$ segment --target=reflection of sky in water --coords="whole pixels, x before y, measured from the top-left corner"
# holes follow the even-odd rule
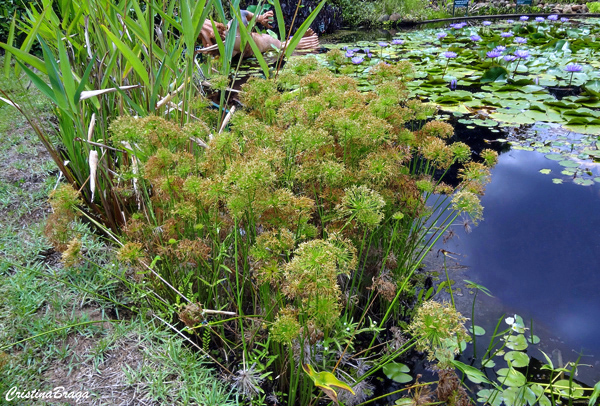
[[[585,349],[587,354],[593,353],[597,361],[600,355],[600,184],[586,187],[577,185],[566,179],[564,184],[552,184],[552,178],[567,178],[559,173],[563,168],[555,162],[547,159],[541,153],[513,150],[500,156],[499,162],[492,172],[492,180],[483,197],[484,219],[468,236],[461,232],[447,248],[465,256],[461,263],[468,266],[480,282],[491,290],[494,295],[514,311],[545,325],[574,350]],[[545,168],[553,170],[549,175],[540,174],[539,170]]]

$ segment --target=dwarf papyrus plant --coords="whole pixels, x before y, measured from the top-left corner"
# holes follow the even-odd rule
[[[435,237],[463,210],[480,217],[481,210],[474,192],[485,177],[465,172],[455,204],[435,226],[430,219],[432,211],[425,203],[435,193],[451,193],[454,189],[433,177],[435,171],[470,159],[469,147],[452,141],[452,128],[443,122],[424,123],[432,108],[408,99],[402,77],[408,68],[380,65],[373,69],[376,91],[359,93],[356,80],[318,69],[314,58],[292,60],[276,81],[253,78],[243,87],[242,102],[247,108],[234,114],[228,131],[215,132],[215,112],[199,109],[194,111],[195,121],[182,126],[157,116],[139,118],[127,114],[110,124],[110,141],[116,145],[136,145],[130,160],[138,164],[121,167],[122,193],[134,194],[134,186],[144,191],[145,205],[125,223],[121,257],[139,265],[141,271],[151,269],[146,278],[165,303],[171,303],[190,332],[210,329],[210,339],[220,350],[222,361],[237,377],[259,372],[269,364],[278,378],[262,387],[267,391],[284,393],[288,404],[309,404],[313,385],[302,372],[302,365],[311,364],[316,371],[329,370],[353,388],[357,399],[366,399],[371,388],[366,378],[409,347],[396,327],[411,284],[410,277]],[[179,304],[183,299],[198,304],[199,313],[192,320]],[[206,148],[191,140],[202,140]]]

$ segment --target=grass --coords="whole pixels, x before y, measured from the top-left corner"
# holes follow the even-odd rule
[[[227,386],[219,384],[200,353],[191,350],[144,307],[143,293],[127,281],[127,270],[115,260],[112,247],[85,224],[78,222],[75,229],[81,240],[83,261],[71,267],[64,266],[60,253],[56,252],[44,236],[47,216],[51,209],[47,202],[48,193],[57,185],[58,177],[54,164],[24,119],[10,106],[2,104],[0,108],[0,205],[0,337],[0,396],[4,403],[6,391],[15,386],[20,391],[47,391],[62,385],[67,392],[88,391],[91,396],[78,404],[100,405],[135,404],[155,405],[234,404]],[[20,87],[12,78],[8,80],[1,76],[0,87],[40,117],[44,126],[50,126],[51,106],[35,91]],[[37,402],[32,400],[33,404],[65,404],[61,401]],[[7,404],[30,404],[16,398]]]

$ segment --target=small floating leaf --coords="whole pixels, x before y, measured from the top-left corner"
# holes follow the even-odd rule
[[[495,363],[492,359],[487,359],[482,361],[482,366],[486,368],[494,368],[496,364]]]
[[[513,368],[502,368],[497,371],[499,381],[505,385],[509,386],[520,387],[526,384],[526,378],[521,372],[517,371]]]
[[[578,384],[574,382],[570,383],[569,380],[564,379],[556,382],[552,385],[562,393],[568,396],[579,397],[583,395],[583,388]]]
[[[591,179],[577,178],[575,180],[574,178],[574,183],[575,183],[582,186],[590,186],[594,183]]]
[[[551,169],[541,169],[539,172],[543,174],[549,174],[551,173]]]
[[[568,160],[564,160],[558,162],[561,166],[574,168],[575,167],[579,167],[580,165],[580,164],[574,161]]]
[[[538,344],[540,342],[540,338],[536,335],[531,336],[527,337],[527,341],[532,344]],[[558,183],[562,183],[562,181],[563,180],[557,179],[561,181]]]
[[[521,351],[526,349],[528,345],[523,335],[521,334],[514,336],[510,336],[507,341],[506,346],[510,349],[514,350]]]
[[[473,334],[477,336],[481,336],[485,335],[486,331],[482,327],[475,325],[476,326],[472,326],[472,330]]]
[[[507,352],[504,356],[504,359],[508,362],[510,361],[514,367],[520,368],[528,365],[530,360],[528,356],[524,353],[519,351],[509,351],[511,352]]]
[[[404,364],[392,362],[387,364],[383,367],[383,371],[386,376],[390,379],[394,380],[395,382],[402,383],[407,383],[413,380],[412,376],[408,375],[407,372],[410,372],[410,368]]]
[[[564,160],[564,156],[559,154],[547,154],[549,155],[545,155],[545,157],[551,160],[559,161]]]

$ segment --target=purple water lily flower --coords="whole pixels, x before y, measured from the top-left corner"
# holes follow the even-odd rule
[[[552,14],[547,17],[548,20],[553,21],[557,21],[558,19],[558,15],[556,14]]]
[[[456,56],[458,55],[454,52],[448,51],[444,52],[441,54],[446,58],[450,59],[458,57]]]
[[[481,37],[477,35],[472,35],[471,34],[470,39],[475,42],[481,41]]]
[[[352,63],[357,65],[362,63],[364,60],[364,58],[360,56],[356,56],[351,59]]]
[[[501,56],[502,54],[503,53],[497,50],[493,50],[488,52],[487,51],[486,56],[489,58],[496,58]]]
[[[515,21],[511,19],[509,19],[505,21],[509,24],[513,24]]]
[[[502,53],[503,52],[507,49],[505,48],[507,47],[499,45],[494,48],[495,51],[498,51]]]
[[[461,29],[462,27],[463,26],[459,23],[453,23],[455,24],[450,24],[450,27],[453,29]]]
[[[539,77],[536,76],[533,80],[535,85],[539,85]]]
[[[529,52],[525,50],[518,50],[514,52],[514,56],[515,56],[520,59],[527,59],[529,56]]]
[[[354,56],[354,52],[352,50],[348,50],[345,55],[348,58],[352,58]]]
[[[536,17],[535,20],[537,22],[544,22],[545,20],[545,18],[540,16],[541,17]]]
[[[518,44],[525,44],[527,43],[527,39],[522,37],[515,37],[514,42]]]
[[[391,44],[394,45],[402,45],[404,42],[404,40],[399,39],[396,39],[392,40]]]
[[[527,16],[521,16],[520,19],[522,21],[528,21],[529,19],[529,17]]]
[[[440,40],[446,37],[447,35],[447,33],[445,32],[440,32],[436,34],[438,39],[440,39]]]
[[[565,17],[563,17],[559,20],[564,23],[569,21],[569,19]]]
[[[577,72],[581,72],[583,68],[582,65],[576,64],[568,64],[565,68],[566,71],[569,72],[573,73]]]
[[[386,42],[379,42],[378,45],[379,46],[383,48],[383,47],[387,47],[389,44]]]
[[[340,49],[346,51],[348,48],[348,46],[344,46]]]
[[[370,49],[368,48],[364,48],[363,52],[366,54],[370,53]]]
[[[482,24],[484,26],[489,26],[493,23],[490,21],[483,21]]]
[[[457,79],[452,79],[450,82],[449,86],[450,90],[454,91],[455,90],[456,90],[457,83]]]
[[[513,33],[511,32],[503,32],[499,35],[504,38],[509,38],[513,36]]]
[[[568,64],[565,68],[566,71],[571,73],[571,75],[568,86],[571,86],[571,84],[573,77],[574,73],[579,72],[581,72],[583,68],[582,65],[576,64]]]
[[[516,60],[517,58],[516,56],[512,55],[506,55],[502,58],[507,62],[511,62]]]

